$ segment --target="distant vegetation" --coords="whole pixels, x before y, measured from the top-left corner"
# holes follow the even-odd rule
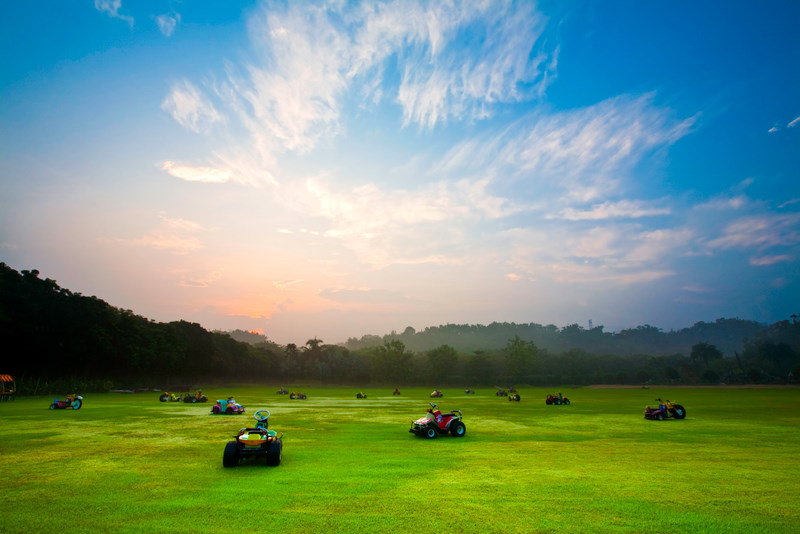
[[[344,345],[328,344],[317,338],[298,344],[278,345],[264,336],[245,331],[209,332],[197,324],[183,321],[160,323],[112,306],[96,297],[86,297],[58,286],[55,280],[40,278],[37,270],[18,272],[0,262],[0,331],[6,347],[16,347],[16,352],[9,352],[0,371],[16,375],[21,394],[145,387],[164,387],[239,381],[290,383],[313,381],[319,383],[453,386],[514,384],[551,385],[681,383],[792,383],[800,372],[800,323],[797,316],[768,326],[737,319],[722,319],[670,333],[649,325],[614,333],[604,332],[602,325],[588,330],[574,324],[560,329],[553,325],[494,323],[487,325],[449,325],[427,328],[419,333],[409,326],[403,333],[349,339]]]

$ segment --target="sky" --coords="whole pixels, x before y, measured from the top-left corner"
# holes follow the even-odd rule
[[[351,337],[449,324],[505,322],[592,326],[612,331],[648,324],[668,331],[723,317],[774,323],[800,311],[800,3],[793,1],[744,2],[444,1],[215,2],[190,0],[9,2],[0,23],[0,260],[16,270],[34,269],[66,288],[157,321],[188,320],[209,329],[258,331],[277,343],[342,342]]]

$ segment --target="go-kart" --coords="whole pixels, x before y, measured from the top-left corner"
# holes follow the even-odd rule
[[[271,413],[267,410],[260,410],[255,412],[254,417],[257,422],[254,428],[243,428],[234,436],[235,440],[227,442],[223,455],[223,467],[236,467],[242,459],[254,456],[264,456],[268,465],[276,466],[280,464],[282,453],[282,441],[283,433],[278,434],[274,431],[268,430],[268,420]]]
[[[217,400],[217,403],[212,407],[211,412],[213,414],[224,414],[231,415],[240,414],[244,413],[245,409],[242,405],[236,403],[233,397],[230,397],[226,400]]]
[[[508,396],[508,392],[504,389],[500,388],[497,388],[495,395],[501,397]]]
[[[569,405],[570,401],[567,397],[563,397],[561,393],[556,394],[558,395],[547,395],[546,400],[546,405]]]
[[[159,396],[159,401],[164,402],[180,402],[184,400],[184,395],[180,393],[164,392]],[[187,395],[189,393],[184,394]]]
[[[519,402],[520,400],[520,395],[517,393],[513,393],[508,396],[508,400],[511,401],[515,401]]]
[[[303,393],[299,392],[292,392],[289,398],[292,399],[298,399],[303,400],[307,399],[307,395]]]
[[[662,420],[671,418],[678,419],[684,419],[686,416],[686,411],[683,406],[669,401],[670,400],[662,401],[660,398],[656,399],[660,404],[657,408],[646,407],[644,417],[651,420]]]
[[[286,389],[282,387],[277,391],[277,394],[281,395],[284,394],[289,394],[289,391]]]
[[[197,390],[195,394],[186,393],[183,399],[183,403],[204,403],[208,401],[207,396],[203,395],[201,390]]]
[[[434,390],[434,391],[430,393],[430,398],[439,398],[443,397],[443,393],[442,392],[438,390]]]
[[[49,407],[50,410],[59,409],[65,409],[70,408],[76,410],[80,409],[82,407],[82,403],[83,397],[75,394],[67,395],[65,400],[54,399],[53,403]]]
[[[468,387],[468,388],[465,389],[465,394],[475,394],[475,391]]]
[[[428,410],[425,416],[413,421],[409,432],[419,436],[423,436],[429,439],[435,438],[439,434],[445,434],[449,431],[453,437],[464,437],[466,429],[462,419],[462,412],[457,410],[443,415],[436,403],[431,402]]]
[[[399,389],[397,388],[396,387],[392,394],[395,395],[401,395],[401,393]]]
[[[364,392],[360,392],[356,394],[356,398],[359,399],[367,399],[367,394],[363,393]]]

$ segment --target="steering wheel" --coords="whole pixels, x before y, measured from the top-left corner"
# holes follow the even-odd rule
[[[438,405],[436,403],[430,402],[429,404],[431,405],[431,409],[434,410],[438,409]]]
[[[268,420],[271,414],[268,410],[259,410],[254,413],[254,418],[259,422],[264,422]],[[266,413],[266,415],[263,414]]]

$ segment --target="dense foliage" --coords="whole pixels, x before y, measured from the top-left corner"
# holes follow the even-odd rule
[[[44,379],[46,384],[58,378],[72,376],[80,377],[88,384],[100,379],[130,387],[139,384],[158,385],[165,388],[172,384],[184,384],[206,378],[230,379],[269,375],[275,363],[275,355],[268,350],[235,341],[228,335],[209,332],[197,324],[182,321],[158,323],[137,315],[129,310],[118,309],[95,297],[86,297],[58,286],[55,280],[40,278],[37,270],[17,272],[2,263],[0,267],[0,332],[7,347],[16,347],[17,351],[6,358],[4,371],[13,374],[23,381],[26,376]]]
[[[688,329],[667,333],[648,325],[611,334],[599,327],[585,330],[575,324],[564,328],[531,324],[450,325],[427,329],[419,334],[409,327],[402,333],[351,340],[343,346],[312,338],[303,345],[277,345],[262,335],[243,331],[209,332],[199,325],[182,321],[159,323],[112,306],[95,297],[86,297],[59,287],[53,279],[41,279],[37,270],[17,272],[0,262],[0,330],[7,347],[18,347],[0,370],[18,376],[22,392],[120,387],[167,387],[171,385],[241,380],[290,384],[300,382],[359,384],[490,386],[516,384],[553,385],[681,383],[690,384],[793,382],[800,372],[800,323],[795,316],[767,327],[750,321],[722,318],[713,323],[698,323]]]
[[[712,323],[698,322],[691,327],[667,332],[650,325],[644,325],[614,333],[604,331],[604,326],[597,326],[586,329],[575,323],[561,328],[554,325],[503,323],[494,322],[488,325],[450,324],[427,328],[418,332],[409,326],[400,334],[393,332],[384,336],[366,335],[359,339],[349,338],[344,346],[352,350],[379,345],[388,340],[399,339],[412,351],[426,351],[442,345],[449,345],[461,352],[470,353],[481,350],[494,350],[504,347],[509,340],[517,337],[535,343],[539,348],[556,353],[577,349],[581,349],[593,354],[614,354],[625,356],[642,354],[661,355],[680,353],[688,354],[694,344],[704,342],[712,344],[728,357],[743,350],[745,340],[753,337],[765,329],[765,325],[753,321],[721,318]]]

